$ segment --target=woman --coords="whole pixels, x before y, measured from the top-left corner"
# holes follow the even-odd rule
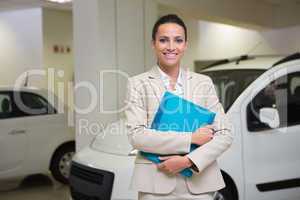
[[[170,200],[195,199],[213,199],[213,192],[225,187],[221,173],[216,160],[232,143],[232,138],[229,123],[224,113],[222,106],[217,98],[213,83],[209,77],[191,72],[180,66],[180,61],[187,47],[187,30],[183,21],[176,15],[166,15],[157,20],[153,28],[152,35],[152,45],[157,58],[157,64],[149,71],[131,78],[128,81],[128,87],[126,101],[127,107],[125,113],[127,119],[128,137],[132,146],[140,151],[148,152],[160,154],[161,164],[155,164],[145,158],[138,153],[135,162],[135,166],[131,184],[132,188],[138,191],[140,200],[152,199],[162,200],[166,199]],[[192,134],[181,134],[170,131],[166,133],[150,129],[151,124],[160,103],[160,101],[165,91],[170,91],[199,105],[207,108],[216,113],[214,124],[200,128]],[[178,173],[185,168],[191,168],[194,172],[192,177],[186,178]],[[190,153],[190,144],[202,145]],[[215,130],[222,130],[213,134]],[[173,156],[162,156],[171,154]]]

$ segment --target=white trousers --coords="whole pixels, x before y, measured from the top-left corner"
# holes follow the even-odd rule
[[[149,193],[139,192],[138,195],[138,200],[213,200],[213,198],[214,192],[212,192],[201,194],[194,194],[190,193],[187,187],[186,180],[186,178],[179,174],[177,175],[176,176],[176,186],[174,190],[171,193],[167,194],[159,194]]]

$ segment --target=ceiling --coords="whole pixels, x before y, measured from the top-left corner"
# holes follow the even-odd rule
[[[297,25],[300,25],[300,11],[300,0],[155,0],[161,5],[176,9],[180,13],[197,20],[207,20],[224,23],[241,26],[245,26],[251,28],[255,27],[270,28],[279,28]],[[0,0],[0,10],[21,9],[35,7],[42,7],[66,10],[72,10],[72,3],[62,4],[54,3],[43,0]]]
[[[66,10],[71,10],[72,8],[72,3],[61,4],[49,2],[45,0],[0,0],[0,10],[7,10],[20,9],[36,7],[44,7],[57,9]]]
[[[251,28],[265,29],[272,28],[281,28],[300,25],[300,5],[300,0],[157,0],[162,6],[171,7],[179,13],[194,19],[205,20],[222,23]]]
[[[300,0],[262,0],[265,2],[273,5],[282,6],[287,6],[298,5],[299,7],[300,3]]]

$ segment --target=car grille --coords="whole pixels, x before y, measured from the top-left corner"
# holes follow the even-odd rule
[[[100,185],[102,185],[103,181],[103,174],[98,173],[94,171],[89,171],[85,169],[80,167],[80,166],[72,164],[71,169],[71,174],[80,178],[87,181]]]
[[[95,168],[80,164],[76,162],[72,161],[69,179],[70,190],[72,198],[75,200],[110,200],[111,198],[115,174],[112,172]]]
[[[103,200],[99,197],[93,196],[89,196],[82,193],[76,192],[71,186],[71,190],[72,198],[74,200]]]

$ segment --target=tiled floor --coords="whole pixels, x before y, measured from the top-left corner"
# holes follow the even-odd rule
[[[18,187],[18,182],[0,182],[0,199],[3,200],[70,200],[70,195],[68,186],[59,183],[55,181],[52,181],[49,177],[41,175],[32,176],[27,178],[20,183]]]

